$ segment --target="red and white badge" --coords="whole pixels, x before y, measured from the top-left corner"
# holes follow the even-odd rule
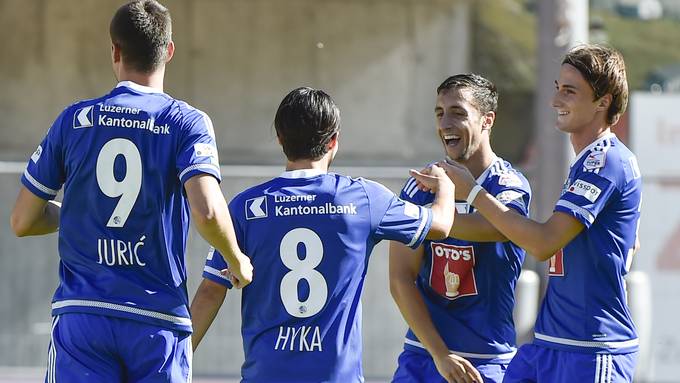
[[[475,258],[473,246],[459,246],[433,242],[431,245],[431,252],[432,264],[429,281],[431,288],[443,297],[452,300],[465,296],[477,295],[478,293],[474,273]]]
[[[549,260],[549,265],[548,276],[564,276],[563,249],[559,249]]]

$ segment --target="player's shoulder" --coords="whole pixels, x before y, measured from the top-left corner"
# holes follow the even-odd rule
[[[583,154],[583,158],[579,170],[585,173],[594,173],[618,183],[625,183],[640,178],[640,172],[636,157],[615,135],[611,134],[599,140]]]
[[[515,188],[530,191],[530,186],[528,181],[522,172],[514,168],[511,163],[499,157],[491,166],[489,170],[489,174],[486,180],[492,185],[503,188]]]

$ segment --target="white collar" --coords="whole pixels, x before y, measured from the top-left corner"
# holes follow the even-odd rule
[[[584,154],[592,149],[603,141],[609,139],[616,137],[616,135],[612,132],[610,132],[597,139],[587,146],[571,161],[570,166],[570,167],[574,165]]]
[[[323,174],[327,174],[327,171],[319,169],[298,169],[300,170],[285,171],[278,177],[291,179],[304,178],[310,178],[318,176]]]
[[[143,93],[158,93],[163,94],[164,92],[158,89],[146,86],[141,85],[131,81],[120,81],[116,86],[116,88],[121,87],[127,87]]]

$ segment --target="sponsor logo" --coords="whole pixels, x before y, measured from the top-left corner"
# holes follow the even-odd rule
[[[204,143],[198,143],[194,145],[194,152],[197,157],[209,157],[212,163],[219,166],[218,155],[216,147],[210,144]]]
[[[596,152],[592,152],[588,154],[583,163],[584,168],[587,170],[593,170],[604,167],[605,164],[606,154],[605,152],[598,151]]]
[[[474,272],[475,259],[473,246],[459,246],[433,242],[431,245],[431,254],[432,266],[430,272],[430,279],[429,283],[433,290],[443,297],[450,300],[454,300],[460,297],[476,295],[478,294]]]
[[[601,189],[594,185],[585,181],[581,180],[577,180],[570,185],[567,191],[570,193],[582,196],[591,202],[595,202],[601,193]]]
[[[513,201],[517,200],[521,200],[523,196],[523,193],[513,190],[506,190],[496,195],[495,198],[500,202],[504,204],[507,204]]]
[[[39,145],[31,156],[31,160],[35,163],[37,163],[40,158],[41,155],[43,150],[41,146],[42,145]]]
[[[418,219],[420,216],[420,208],[416,205],[410,202],[406,201],[404,201],[405,205],[404,206],[404,213],[405,215],[414,219]]]
[[[268,216],[268,213],[266,200],[266,196],[262,196],[255,198],[246,200],[245,204],[246,218],[248,220],[253,219],[264,218]]]
[[[523,185],[522,181],[519,176],[513,173],[504,173],[500,175],[498,182],[501,185],[511,187],[520,187]]]
[[[73,118],[73,128],[76,129],[84,128],[88,128],[93,126],[93,105],[81,108],[76,111]]]
[[[548,276],[564,276],[563,249],[559,249],[550,259],[549,261]]]

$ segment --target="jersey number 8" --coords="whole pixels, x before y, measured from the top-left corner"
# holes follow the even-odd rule
[[[283,238],[280,244],[280,254],[282,262],[290,271],[282,278],[280,286],[280,296],[286,310],[290,315],[300,318],[310,317],[318,313],[325,305],[328,293],[327,283],[323,275],[315,269],[320,263],[323,257],[323,244],[318,234],[308,228],[297,228],[288,232]],[[309,284],[309,295],[305,301],[300,301],[298,294],[298,284],[303,279]],[[305,257],[302,261],[298,255],[298,244],[303,244],[305,249]]]

